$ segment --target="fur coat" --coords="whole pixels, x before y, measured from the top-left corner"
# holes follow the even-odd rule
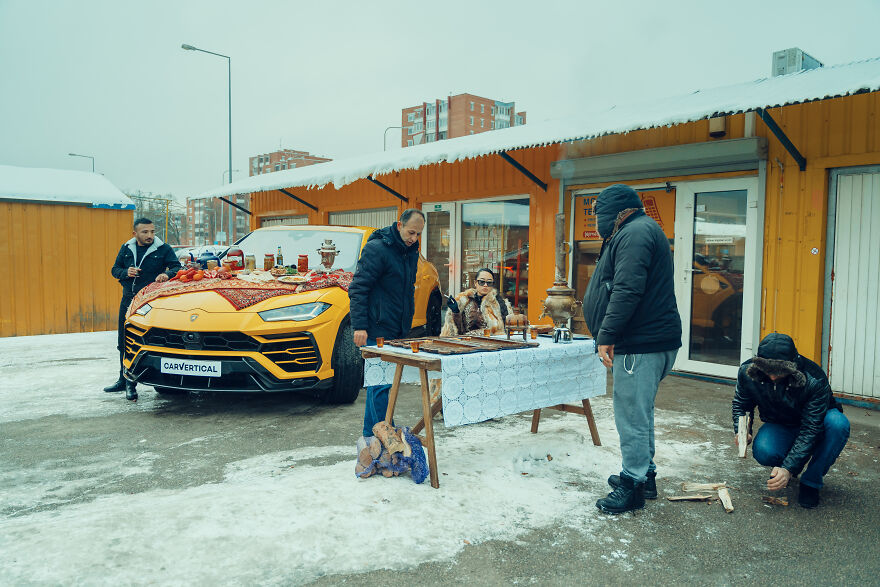
[[[482,335],[484,329],[488,328],[491,334],[505,334],[505,326],[503,314],[510,315],[514,313],[508,300],[499,300],[497,296],[497,290],[493,289],[482,299],[478,307],[476,300],[476,289],[470,288],[455,296],[460,312],[456,315],[450,310],[446,312],[445,322],[440,334],[441,338],[467,334],[473,334]],[[506,314],[501,311],[501,303],[505,304]]]

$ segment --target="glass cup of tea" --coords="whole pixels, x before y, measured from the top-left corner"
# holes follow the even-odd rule
[[[410,342],[411,350],[414,354],[419,352],[420,341],[412,341]]]
[[[380,348],[382,348],[384,345],[384,338],[382,337],[377,337],[376,340],[376,346]]]

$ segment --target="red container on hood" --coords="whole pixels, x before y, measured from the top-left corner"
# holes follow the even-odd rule
[[[240,270],[244,269],[244,253],[240,248],[232,247],[228,249],[225,257],[225,261],[231,263],[233,270]]]

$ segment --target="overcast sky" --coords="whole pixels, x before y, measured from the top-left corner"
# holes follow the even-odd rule
[[[0,0],[0,164],[90,170],[90,160],[68,156],[69,151],[94,156],[97,170],[122,189],[174,194],[180,200],[220,185],[228,165],[226,59],[181,49],[182,42],[232,57],[232,139],[234,178],[247,176],[247,157],[287,147],[337,159],[382,149],[384,128],[400,124],[400,108],[463,92],[514,102],[534,121],[620,104],[769,76],[772,51],[797,46],[829,65],[880,56],[880,0],[712,1],[476,1],[257,1]],[[396,148],[399,131],[389,131],[388,146]]]

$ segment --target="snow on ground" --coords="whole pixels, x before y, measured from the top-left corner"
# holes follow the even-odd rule
[[[619,468],[619,448],[608,397],[592,400],[603,446],[593,447],[584,419],[571,415],[544,418],[537,436],[530,433],[529,417],[522,415],[476,425],[445,429],[438,423],[438,460],[441,489],[414,484],[409,477],[357,479],[354,475],[354,446],[309,447],[244,459],[227,465],[222,481],[178,490],[153,490],[132,494],[112,494],[51,510],[0,519],[0,574],[8,582],[72,583],[89,577],[88,582],[122,584],[143,582],[191,584],[222,582],[271,584],[305,582],[323,575],[405,567],[454,557],[462,548],[489,540],[515,541],[534,528],[570,527],[592,540],[601,540],[601,526],[616,519],[600,514],[592,504],[606,490],[605,477]],[[149,410],[150,401],[133,406],[115,394],[106,400],[96,387],[114,373],[111,332],[0,340],[0,380],[4,381],[0,415],[4,421],[55,414],[100,415],[118,410]],[[665,475],[683,475],[713,458],[713,445],[679,441],[681,428],[709,426],[701,417],[661,411],[657,412],[657,463]],[[57,361],[64,374],[22,374],[22,365],[38,366],[49,357]],[[608,562],[627,565],[627,543],[615,544]],[[126,466],[150,468],[150,457]],[[48,400],[62,392],[65,398],[60,405]],[[383,548],[381,540],[390,540],[400,548]],[[426,531],[415,530],[426,522]]]

